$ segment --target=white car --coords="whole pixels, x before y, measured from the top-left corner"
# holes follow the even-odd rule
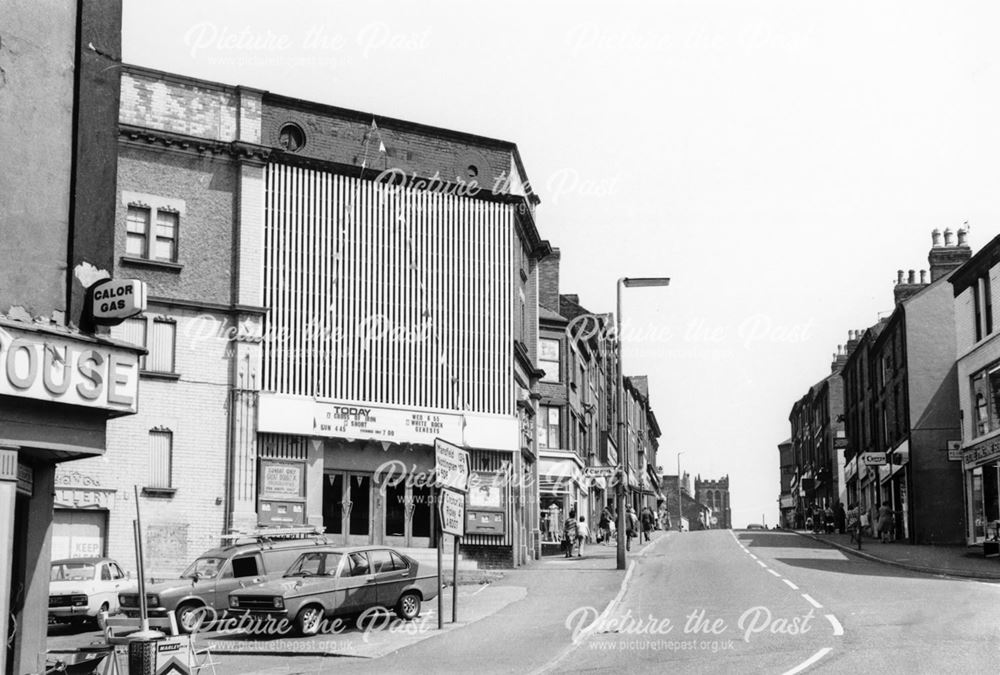
[[[69,622],[98,621],[101,611],[111,614],[119,612],[118,593],[135,589],[136,585],[115,561],[107,558],[73,558],[52,561],[49,594],[49,617],[58,622]]]

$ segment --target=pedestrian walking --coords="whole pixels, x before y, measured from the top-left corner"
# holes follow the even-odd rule
[[[565,557],[572,558],[578,544],[578,523],[575,510],[571,510],[563,525],[563,546],[565,550]]]
[[[846,518],[846,514],[843,503],[838,500],[835,505],[834,509],[835,513],[836,528],[839,534],[845,534]]]
[[[637,534],[639,525],[638,518],[635,513],[634,507],[628,505],[626,513],[626,550],[631,551],[631,541]]]
[[[599,529],[599,539],[602,544],[606,546],[609,544],[611,538],[610,534],[611,530],[610,526],[611,518],[609,509],[606,506],[602,511],[598,525]]]
[[[835,513],[832,507],[828,505],[824,511],[824,520],[825,532],[828,534],[832,534],[835,529]]]
[[[577,528],[577,557],[582,557],[582,555],[584,544],[588,539],[590,535],[590,532],[584,516],[580,516]]]
[[[894,512],[887,503],[883,503],[878,510],[878,525],[880,540],[883,543],[890,543],[894,538]]]
[[[654,520],[654,516],[651,509],[647,506],[642,508],[641,518],[641,522],[643,537],[646,542],[650,541],[650,533],[653,528]]]
[[[846,514],[846,528],[850,533],[851,543],[856,543],[861,535],[860,531],[862,526],[861,517],[861,509],[857,503],[852,503]]]

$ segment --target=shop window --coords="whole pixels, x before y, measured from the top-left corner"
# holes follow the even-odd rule
[[[992,315],[991,281],[988,274],[978,278],[973,286],[975,313],[976,341],[981,340],[993,332]]]
[[[998,412],[1000,408],[1000,366],[995,364],[991,367],[972,376],[972,392],[974,411],[975,437],[1000,429],[1000,416]]]
[[[172,489],[172,431],[164,429],[154,429],[149,432],[149,472],[147,488],[160,489]]]

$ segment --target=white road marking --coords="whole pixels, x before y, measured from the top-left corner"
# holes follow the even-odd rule
[[[832,648],[826,647],[821,649],[811,657],[791,670],[785,672],[783,675],[794,675],[806,669],[821,659],[832,650]]]
[[[788,586],[794,590],[798,590],[798,588],[794,583],[787,579],[783,579],[783,580]]]
[[[822,608],[823,606],[814,599],[808,594],[802,592],[802,597],[808,602],[816,608]]]
[[[598,626],[606,624],[607,617],[620,604],[636,566],[636,561],[632,560],[626,572],[617,595],[608,604],[602,613],[572,641],[565,649],[549,662],[537,670],[532,671],[533,675],[539,675],[553,670],[556,666],[570,655],[579,645],[583,643]]]
[[[771,569],[768,569],[767,571],[776,577],[781,578],[781,575],[777,572]]]
[[[751,553],[750,556],[755,560],[759,559],[758,558],[757,556]]]
[[[766,569],[767,567],[767,566],[763,561],[757,560],[757,562],[758,564]]]
[[[829,621],[833,627],[834,632],[834,636],[842,636],[844,633],[843,627],[833,614],[825,614],[826,617]]]

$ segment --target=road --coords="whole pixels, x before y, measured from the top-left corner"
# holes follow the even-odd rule
[[[552,558],[510,573],[495,587],[465,590],[466,624],[391,644],[394,635],[373,635],[373,650],[323,657],[297,655],[294,649],[283,655],[230,654],[222,658],[219,675],[261,673],[272,675],[307,672],[526,673],[634,673],[657,672],[694,673],[909,673],[996,672],[1000,658],[1000,584],[935,577],[857,558],[788,531],[720,531],[669,533],[631,555],[627,583],[614,564],[614,548],[593,547],[585,559]],[[53,637],[49,646],[81,640],[85,635]],[[298,637],[290,647],[311,646],[311,639]],[[359,633],[338,637],[358,643]],[[493,593],[493,608],[480,606]]]
[[[967,580],[945,579],[903,570],[853,557],[790,532],[691,532],[661,540],[646,556],[638,559],[629,585],[619,604],[579,638],[573,648],[549,667],[553,672],[797,673],[906,673],[993,672],[997,670],[1000,629],[1000,586]]]

